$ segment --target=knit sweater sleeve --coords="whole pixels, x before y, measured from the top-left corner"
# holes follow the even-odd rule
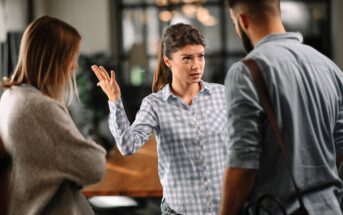
[[[36,114],[35,119],[42,125],[42,127],[48,135],[55,146],[55,156],[56,173],[62,178],[71,181],[80,186],[96,183],[101,180],[105,172],[105,161],[106,163],[105,155],[106,151],[99,145],[92,141],[87,141],[78,130],[72,120],[66,108],[55,101],[48,102],[41,102],[38,108],[41,111],[35,111]]]

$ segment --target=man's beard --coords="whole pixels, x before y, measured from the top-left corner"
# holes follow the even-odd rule
[[[241,36],[241,40],[243,44],[244,49],[248,52],[246,53],[248,53],[254,49],[254,47],[251,41],[245,31],[244,32],[240,24],[238,24],[239,26]]]

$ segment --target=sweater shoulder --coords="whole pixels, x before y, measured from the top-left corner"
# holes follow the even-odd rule
[[[36,121],[45,120],[49,118],[59,117],[63,114],[67,113],[67,109],[62,105],[58,102],[51,98],[47,96],[42,94],[39,90],[31,87],[14,86],[5,91],[1,99],[1,106],[0,104],[1,111],[1,115],[6,118],[13,123],[28,124],[32,123],[33,118]]]

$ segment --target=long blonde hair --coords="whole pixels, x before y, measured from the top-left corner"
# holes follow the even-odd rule
[[[56,18],[46,16],[42,16],[29,25],[24,32],[21,42],[19,56],[17,65],[10,79],[4,77],[3,86],[5,89],[15,85],[20,85],[24,83],[29,84],[37,88],[44,94],[56,100],[63,102],[70,102],[74,95],[77,94],[77,89],[75,79],[75,73],[70,71],[69,68],[75,56],[79,51],[81,37],[77,30],[72,26]]]

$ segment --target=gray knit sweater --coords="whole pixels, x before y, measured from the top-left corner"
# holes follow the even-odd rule
[[[29,85],[13,86],[2,94],[0,105],[0,134],[6,147],[13,159],[13,167],[11,175],[11,180],[10,206],[9,211],[10,215],[35,215],[39,214],[50,215],[84,215],[93,214],[92,210],[87,201],[80,191],[82,186],[98,182],[105,173],[105,150],[94,142],[88,141],[81,135],[72,120],[66,108],[62,105],[49,97],[44,95],[37,89]]]

